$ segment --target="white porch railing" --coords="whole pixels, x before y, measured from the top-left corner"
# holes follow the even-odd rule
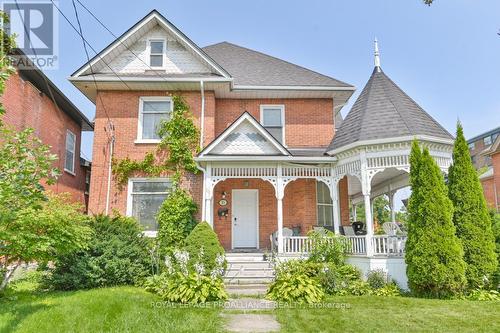
[[[406,236],[398,236],[376,235],[371,240],[375,255],[398,256],[404,256],[404,249],[406,241]],[[291,236],[289,237],[284,237],[284,253],[293,254],[305,254],[309,252],[312,246],[313,240],[306,236]],[[366,255],[366,236],[344,236],[349,245],[349,254],[356,255]]]
[[[371,240],[375,255],[380,255],[403,256],[404,254],[406,240],[408,236],[395,236],[379,235],[375,235]]]

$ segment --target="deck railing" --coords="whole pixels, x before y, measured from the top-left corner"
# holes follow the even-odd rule
[[[400,256],[404,256],[405,245],[407,236],[394,236],[380,235],[376,235],[371,238],[374,253],[375,255]]]
[[[373,250],[375,255],[398,256],[403,256],[406,240],[406,236],[396,236],[378,235],[371,238]],[[287,237],[284,237],[284,253],[293,254],[307,254],[311,249],[313,240],[306,236],[291,236]],[[346,236],[343,238],[348,244],[348,253],[354,255],[366,255],[366,236]]]

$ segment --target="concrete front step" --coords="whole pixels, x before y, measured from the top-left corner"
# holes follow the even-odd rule
[[[226,253],[226,260],[229,262],[266,262],[265,258],[263,253]]]
[[[273,277],[263,277],[243,276],[240,276],[236,277],[224,277],[223,279],[225,284],[228,285],[253,284],[268,284],[272,282],[273,281]]]
[[[266,261],[235,261],[231,262],[228,262],[227,268],[228,270],[239,269],[243,268],[246,269],[273,269],[271,263]]]
[[[262,296],[266,294],[267,293],[268,285],[266,284],[246,284],[242,283],[244,284],[226,284],[226,291],[227,291],[229,295],[245,295]]]
[[[230,279],[231,278],[248,278],[252,277],[261,278],[273,278],[274,276],[274,271],[272,270],[231,270],[226,272],[225,277],[226,278]]]

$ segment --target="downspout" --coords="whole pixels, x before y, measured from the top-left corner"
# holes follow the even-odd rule
[[[114,148],[115,138],[114,133],[114,129],[112,124],[110,124],[111,134],[112,132],[110,143],[110,147],[109,164],[108,171],[107,188],[106,199],[105,214],[109,216],[110,196],[111,186],[112,166],[112,161]]]
[[[199,162],[195,162],[195,163],[200,171],[201,170],[203,173],[203,178],[202,197],[202,221],[205,221],[206,219],[206,213],[205,208],[206,202],[205,204],[206,198],[206,193],[205,189],[206,183],[205,185],[206,180],[205,177],[206,169],[201,166]]]
[[[204,148],[203,147],[204,141],[204,129],[205,109],[205,104],[204,85],[204,81],[202,80],[200,80],[201,100],[201,110],[200,129],[200,149]]]

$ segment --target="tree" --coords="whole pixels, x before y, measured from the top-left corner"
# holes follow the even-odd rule
[[[0,76],[0,96],[3,95],[6,86],[6,82],[10,75],[14,73],[15,69],[12,65],[9,56],[12,48],[15,47],[15,43],[14,36],[7,34],[2,27],[5,27],[9,22],[9,18],[7,14],[0,10]],[[4,114],[5,110],[0,102],[0,115]],[[1,118],[0,120],[0,126],[1,124]]]
[[[453,211],[452,203],[448,197],[442,173],[426,147],[422,153],[416,140],[412,146],[410,158],[410,183],[412,191],[409,201],[408,239],[406,245],[405,259],[407,266],[407,275],[410,288],[417,296],[448,297],[458,294],[464,289],[466,283],[465,274],[465,264],[463,260],[463,250],[455,232],[455,228],[452,221]]]
[[[23,262],[47,262],[62,254],[69,253],[87,246],[87,241],[90,236],[90,230],[86,225],[86,216],[82,214],[80,205],[69,203],[68,197],[64,195],[55,196],[50,194],[46,200],[40,201],[21,208],[11,215],[3,214],[0,218],[0,272],[2,276],[2,281],[0,285],[0,292],[5,288],[18,267]]]
[[[480,181],[472,163],[467,143],[463,133],[463,128],[458,122],[456,137],[453,152],[453,162],[449,169],[448,184],[450,198],[454,206],[453,222],[456,228],[456,233],[462,244],[464,251],[464,259],[466,263],[466,277],[470,288],[481,288],[487,285],[496,269],[497,263],[495,251],[495,242],[492,229],[491,218],[489,214]]]

